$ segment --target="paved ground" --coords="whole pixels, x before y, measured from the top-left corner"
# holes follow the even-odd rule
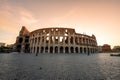
[[[10,54],[0,54],[0,80],[120,80],[120,57],[113,57],[109,56],[110,55],[106,53],[93,54],[89,56],[82,54],[40,54],[37,56],[34,55],[36,54],[22,54],[12,53]]]

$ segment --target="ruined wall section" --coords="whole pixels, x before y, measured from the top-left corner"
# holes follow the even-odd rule
[[[17,36],[16,43],[16,51],[21,52],[29,53],[28,52],[30,51],[29,46],[29,36],[30,32],[27,30],[25,26],[22,26],[22,27],[19,33],[19,36]]]

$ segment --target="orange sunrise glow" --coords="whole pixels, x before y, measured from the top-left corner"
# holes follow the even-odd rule
[[[53,27],[60,27],[75,28],[76,32],[85,34],[90,35],[94,34],[96,36],[98,45],[109,44],[113,47],[113,46],[118,45],[120,45],[120,35],[119,37],[120,31],[120,1],[118,0],[0,0],[0,42],[4,42],[8,44],[12,44],[15,43],[16,37],[17,37],[22,26],[26,26],[29,31],[32,31],[40,28]]]

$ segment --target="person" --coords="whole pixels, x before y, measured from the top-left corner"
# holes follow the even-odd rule
[[[38,56],[38,53],[36,53],[36,56]]]

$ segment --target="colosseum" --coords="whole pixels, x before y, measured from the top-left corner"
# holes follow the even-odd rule
[[[77,33],[76,34],[75,29],[69,28],[59,28],[55,27],[51,28],[44,28],[35,30],[31,32],[30,32],[26,29],[27,28],[23,26],[20,32],[19,31],[19,35],[16,40],[16,49],[18,52],[31,53],[59,53],[57,54],[62,53],[96,53],[97,51],[97,44],[96,37],[94,35],[90,36],[83,34]]]

